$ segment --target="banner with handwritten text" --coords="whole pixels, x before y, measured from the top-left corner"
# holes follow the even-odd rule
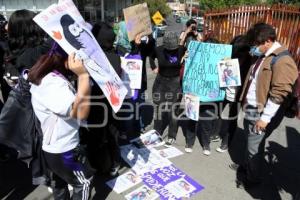
[[[143,4],[139,4],[123,9],[124,16],[129,40],[132,41],[134,40],[137,34],[148,35],[152,33],[151,22],[150,16],[148,8],[147,3],[141,3]]]
[[[173,165],[169,165],[146,173],[142,175],[142,180],[147,186],[155,191],[160,195],[160,199],[165,200],[177,200],[182,199],[189,198],[205,188],[199,184],[186,174],[177,168]]]
[[[222,59],[231,57],[232,49],[232,45],[220,44],[205,43],[193,41],[188,45],[188,57],[186,61],[185,66],[183,82],[183,92],[186,94],[191,94],[195,95],[199,97],[201,102],[209,102],[220,101],[224,100],[225,96],[225,90],[222,88],[220,88],[218,73],[218,64]]]

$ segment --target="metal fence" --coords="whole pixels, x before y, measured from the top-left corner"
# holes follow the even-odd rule
[[[254,6],[243,6],[223,9],[213,10],[205,13],[204,18],[205,25],[204,30],[204,34],[211,34],[217,39],[223,43],[229,43],[235,36],[246,33],[249,28],[254,24],[258,22],[265,22],[274,26],[276,30],[278,38],[278,41],[289,49],[297,64],[300,68],[300,8],[292,6],[277,4],[279,5],[268,6],[264,5]]]

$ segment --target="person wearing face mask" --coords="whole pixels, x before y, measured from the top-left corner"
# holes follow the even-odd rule
[[[183,42],[186,40],[182,40],[179,45],[179,38],[175,32],[166,32],[163,39],[163,45],[156,48],[150,58],[150,65],[152,69],[155,73],[158,73],[153,85],[152,96],[153,94],[153,101],[157,106],[157,114],[156,118],[154,122],[154,129],[162,135],[167,126],[169,127],[168,132],[168,137],[166,145],[170,146],[176,141],[176,137],[178,128],[177,120],[175,116],[176,110],[177,108],[175,104],[181,101],[180,69],[181,65],[181,59],[184,54],[184,49]],[[154,61],[155,57],[159,63],[157,67]]]
[[[247,147],[245,160],[243,164],[238,167],[237,176],[238,177],[237,184],[246,187],[251,187],[256,186],[262,182],[262,165],[264,157],[264,148],[266,138],[278,127],[284,116],[284,105],[286,98],[292,91],[292,87],[297,78],[298,74],[297,67],[292,57],[288,54],[283,54],[283,52],[288,52],[286,48],[276,41],[276,34],[275,30],[271,25],[263,23],[257,23],[251,27],[247,33],[251,47],[250,53],[258,57],[257,61],[252,65],[246,77],[244,85],[241,92],[240,99],[242,103],[245,114],[244,121],[244,131],[247,138]],[[275,63],[273,62],[274,57],[278,57]]]

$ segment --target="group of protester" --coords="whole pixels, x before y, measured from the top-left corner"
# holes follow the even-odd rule
[[[175,32],[166,32],[163,38],[163,45],[157,47],[155,39],[152,35],[137,35],[134,41],[130,42],[127,35],[125,22],[120,22],[117,35],[109,24],[104,22],[93,24],[91,31],[117,74],[121,77],[122,71],[120,57],[139,55],[143,62],[142,73],[142,89],[130,91],[134,94],[126,98],[120,112],[115,115],[101,90],[85,69],[83,62],[73,55],[69,55],[55,42],[44,33],[32,19],[37,14],[27,10],[18,10],[11,15],[8,22],[3,18],[0,19],[1,31],[0,61],[2,66],[1,71],[1,89],[4,103],[0,119],[0,154],[1,162],[13,158],[20,158],[19,151],[13,154],[11,148],[23,142],[20,136],[22,128],[34,119],[34,131],[42,143],[41,152],[47,171],[50,171],[51,185],[55,199],[69,199],[68,183],[73,186],[73,199],[88,199],[93,176],[96,170],[105,171],[109,168],[112,176],[116,175],[121,165],[119,142],[139,136],[145,129],[142,116],[135,117],[135,113],[141,113],[142,107],[136,106],[145,101],[144,94],[147,88],[146,61],[148,56],[153,73],[157,74],[153,86],[153,101],[155,109],[154,129],[162,135],[168,126],[166,146],[170,146],[175,143],[182,110],[178,105],[182,100],[182,84],[184,63],[188,55],[187,46],[191,40],[212,43],[219,43],[215,38],[196,32],[197,22],[191,19],[186,24],[186,28],[179,37]],[[244,176],[240,182],[248,185],[261,182],[260,170],[263,153],[264,141],[280,123],[284,115],[284,101],[291,92],[298,73],[296,64],[286,50],[276,40],[275,28],[267,24],[259,23],[252,26],[245,35],[235,37],[231,43],[233,47],[232,57],[239,60],[242,81],[244,84],[240,87],[226,87],[226,100],[207,104],[200,102],[199,121],[187,120],[185,135],[186,139],[185,151],[191,154],[197,135],[206,156],[211,154],[210,143],[219,134],[222,141],[217,151],[224,152],[230,147],[234,133],[237,127],[237,115],[242,106],[245,113],[244,131],[248,141],[245,162],[238,166],[237,171]],[[17,115],[9,112],[21,108],[12,103],[25,96],[30,98],[29,107]],[[102,107],[94,106],[98,102],[106,104],[109,109],[108,116],[103,115],[104,111]],[[224,107],[229,107],[228,117],[221,117]],[[100,124],[106,120],[106,125],[99,127],[93,127],[88,124]],[[89,96],[103,96],[100,98],[86,98]],[[8,135],[14,135],[13,142]],[[27,137],[34,137],[29,132]],[[15,117],[9,121],[7,117]],[[121,116],[128,120],[120,120]],[[132,104],[134,109],[128,109]],[[30,113],[34,113],[33,119]]]

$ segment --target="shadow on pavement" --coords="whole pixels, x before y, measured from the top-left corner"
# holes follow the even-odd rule
[[[234,134],[233,139],[229,148],[229,154],[231,158],[231,160],[235,163],[240,164],[243,162],[245,155],[245,154],[241,152],[245,152],[247,147],[246,148],[247,143],[247,139],[244,134],[243,129],[237,127],[236,131]]]
[[[105,174],[96,174],[94,178],[94,184],[95,192],[96,192],[92,199],[93,200],[102,200],[106,199],[112,190],[109,186],[106,185],[106,182],[111,179],[113,178]]]
[[[5,162],[1,163],[0,164],[0,199],[13,200],[22,200],[36,188],[36,187],[31,184],[32,180],[31,171],[24,163],[18,160],[12,159],[9,160]]]
[[[266,149],[265,156],[263,172],[263,183],[258,186],[252,187],[246,190],[252,197],[256,199],[269,200],[280,200],[282,199],[280,195],[283,191],[290,194],[292,196],[292,200],[300,200],[300,138],[300,134],[295,128],[291,127],[286,127],[287,147],[285,147],[273,141],[269,141],[269,145]],[[233,161],[240,164],[243,155],[238,156],[239,152],[244,152],[242,149],[247,146],[244,143],[245,141],[241,137],[242,131],[241,129],[237,131],[233,144],[236,144],[236,147],[233,147],[230,152],[230,155]],[[243,146],[241,143],[243,142]]]

